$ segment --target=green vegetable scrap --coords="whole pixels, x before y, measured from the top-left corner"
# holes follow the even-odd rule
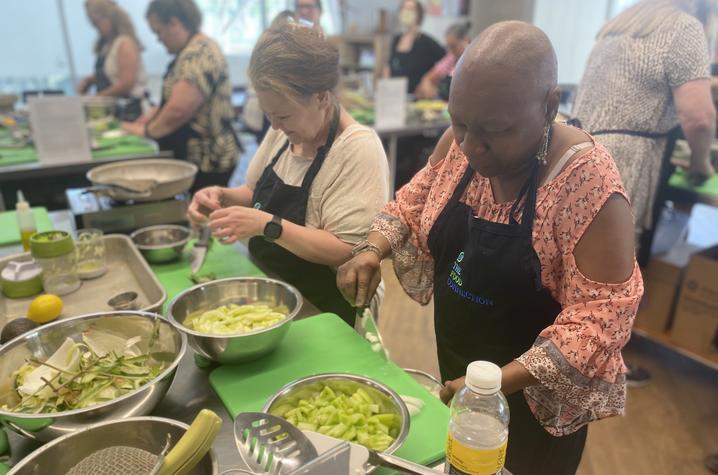
[[[399,434],[401,423],[400,417],[396,414],[382,412],[382,403],[360,387],[348,392],[336,391],[326,385],[319,391],[305,399],[299,399],[297,404],[282,404],[271,410],[271,414],[284,418],[300,429],[312,431],[356,443],[380,452],[389,448]]]
[[[187,327],[202,333],[213,334],[233,334],[249,332],[269,327],[287,318],[288,310],[285,306],[274,307],[264,304],[253,304],[239,305],[232,304],[219,307],[212,310],[196,313],[190,316],[185,323]]]
[[[2,406],[3,410],[21,413],[52,413],[84,408],[115,399],[148,383],[161,373],[165,365],[155,360],[150,353],[141,353],[137,348],[139,337],[124,340],[121,347],[116,347],[119,336],[88,333],[83,335],[83,343],[77,343],[68,337],[62,345],[51,357],[44,361],[32,358],[13,373],[14,387],[21,401],[12,407]],[[116,345],[110,352],[106,349],[112,345]]]

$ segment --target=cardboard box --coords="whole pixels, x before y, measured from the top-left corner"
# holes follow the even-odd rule
[[[660,333],[665,331],[670,327],[682,278],[683,272],[693,254],[699,249],[683,242],[673,247],[670,252],[660,255],[653,255],[647,266],[642,271],[645,290],[635,321],[635,326],[653,333]]]
[[[643,271],[644,284],[645,290],[636,318],[634,325],[639,328],[652,332],[664,332],[669,327],[673,309],[678,292],[683,267],[653,258]]]
[[[718,355],[718,245],[696,254],[692,256],[685,273],[677,307],[672,332],[672,339],[679,345],[697,353],[707,355]]]

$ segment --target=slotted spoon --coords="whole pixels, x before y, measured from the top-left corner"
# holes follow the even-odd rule
[[[305,434],[284,419],[264,413],[240,413],[235,420],[234,427],[235,440],[241,457],[250,470],[255,473],[277,475],[288,474],[310,461],[318,457],[317,450]]]

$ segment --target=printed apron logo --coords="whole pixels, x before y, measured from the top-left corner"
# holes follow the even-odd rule
[[[465,255],[464,251],[461,251],[458,255],[454,263],[447,279],[447,284],[450,289],[459,296],[476,304],[484,306],[493,306],[494,304],[493,300],[477,295],[463,288],[462,269],[461,264],[464,259]]]

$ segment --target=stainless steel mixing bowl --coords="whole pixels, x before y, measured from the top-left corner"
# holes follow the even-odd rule
[[[20,336],[0,347],[0,405],[14,406],[19,400],[13,385],[12,373],[25,363],[29,357],[45,361],[69,338],[79,342],[83,331],[98,330],[114,334],[124,338],[143,337],[137,345],[143,351],[147,351],[153,330],[158,329],[159,335],[152,350],[155,358],[165,362],[166,367],[155,379],[131,392],[110,401],[81,409],[45,414],[26,414],[0,409],[0,421],[8,427],[26,437],[42,441],[48,441],[98,422],[148,415],[163,398],[173,381],[177,367],[186,350],[186,337],[162,317],[154,313],[125,311],[89,314],[46,324]]]
[[[133,232],[130,237],[135,245],[148,262],[153,263],[160,263],[172,261],[180,257],[190,237],[191,233],[190,229],[186,227],[177,225],[156,225],[139,229]]]
[[[301,309],[303,302],[301,295],[295,288],[283,282],[274,279],[255,277],[238,277],[217,280],[195,286],[178,295],[170,304],[167,311],[168,320],[177,328],[188,336],[190,346],[201,355],[214,361],[225,364],[234,364],[256,359],[276,349],[288,330],[291,322]],[[285,305],[289,312],[285,319],[272,326],[251,332],[228,335],[216,335],[201,333],[186,327],[183,323],[191,315],[229,304],[252,304],[263,303],[272,306]]]
[[[328,386],[336,393],[342,392],[348,395],[352,394],[357,388],[361,388],[368,392],[371,396],[381,402],[380,413],[392,413],[398,416],[401,420],[399,432],[393,443],[385,452],[391,454],[398,450],[408,435],[410,427],[410,416],[407,406],[397,393],[382,383],[360,375],[340,373],[326,373],[306,377],[287,384],[271,397],[263,407],[262,412],[271,413],[273,409],[282,405],[297,406],[300,399],[306,398],[308,394],[319,392],[324,386]]]
[[[177,443],[189,426],[179,421],[156,417],[135,417],[125,419],[98,423],[59,438],[41,447],[30,454],[12,468],[11,475],[64,474],[86,457],[99,450],[114,446],[125,446],[139,448],[158,455],[165,445],[167,433],[171,435],[172,446]],[[215,452],[210,451],[190,473],[190,475],[215,475],[219,473]]]

